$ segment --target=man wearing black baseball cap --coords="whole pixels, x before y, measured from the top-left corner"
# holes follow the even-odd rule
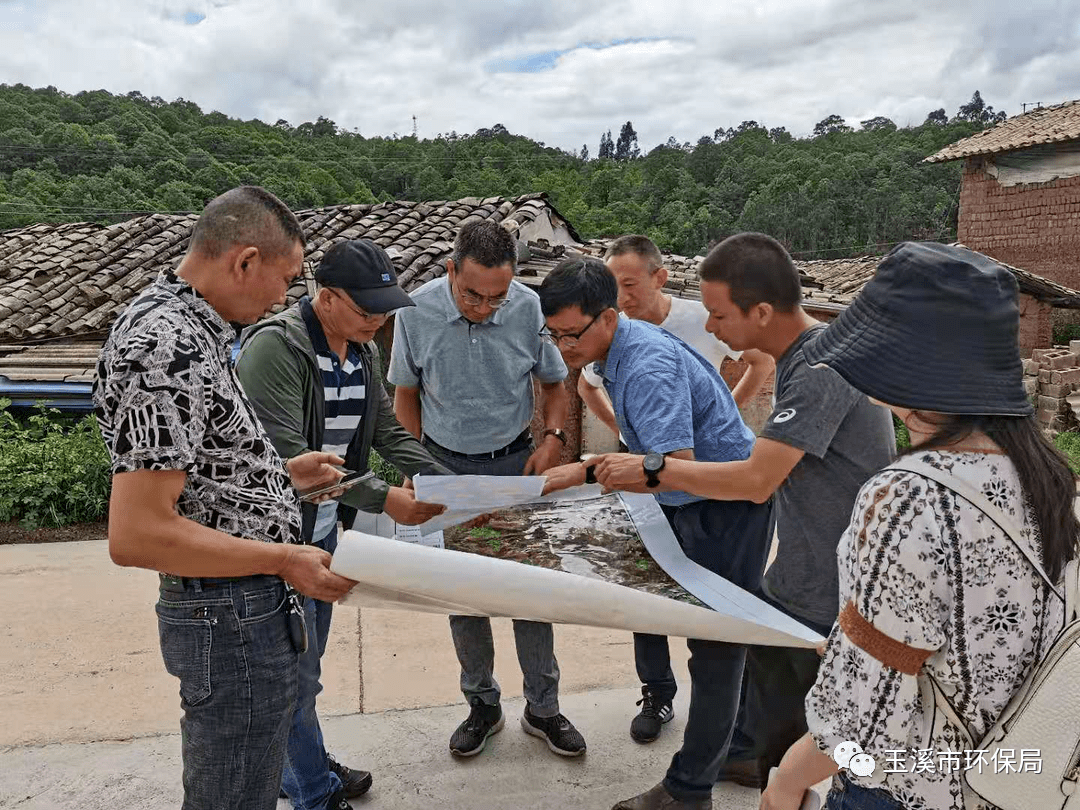
[[[430,456],[426,448],[398,423],[383,384],[380,355],[372,339],[392,311],[414,304],[398,285],[396,273],[385,250],[367,239],[336,242],[323,255],[314,276],[319,288],[313,300],[306,297],[284,311],[246,330],[237,360],[237,374],[273,444],[282,457],[289,458],[312,449],[331,449],[345,459],[347,469],[366,472],[371,448],[408,477],[418,474],[453,474]],[[320,658],[327,641],[333,604],[309,600],[306,607],[310,649],[300,657],[297,702],[289,737],[282,791],[298,810],[348,810],[348,800],[369,790],[372,775],[342,766],[326,753],[314,706],[320,686]],[[444,511],[442,506],[417,502],[410,487],[393,487],[371,475],[343,494],[339,501],[303,505],[303,540],[333,553],[338,541],[338,519],[350,526],[357,510],[388,513],[398,523],[419,524]]]

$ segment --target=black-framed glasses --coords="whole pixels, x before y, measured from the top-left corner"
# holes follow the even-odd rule
[[[560,335],[556,335],[546,328],[542,329],[539,334],[545,340],[553,344],[557,347],[564,346],[568,349],[572,349],[576,347],[580,339],[606,310],[603,310],[592,318],[588,324],[582,329],[576,333],[568,333]]]
[[[509,301],[509,294],[501,296],[484,296],[468,288],[462,288],[461,293],[462,300],[469,306],[480,306],[485,304],[492,309],[496,310],[504,306]]]

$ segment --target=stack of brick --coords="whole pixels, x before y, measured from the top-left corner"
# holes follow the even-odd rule
[[[1037,418],[1040,425],[1052,438],[1062,431],[1077,429],[1077,414],[1074,410],[1080,411],[1080,368],[1077,363],[1080,352],[1080,341],[1072,341],[1069,348],[1035,349],[1031,359],[1024,361],[1025,379],[1025,388],[1035,399]]]

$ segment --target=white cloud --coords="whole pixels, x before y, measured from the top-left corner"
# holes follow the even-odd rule
[[[709,4],[688,0],[601,0],[586,7],[564,1],[489,0],[447,7],[431,0],[380,0],[362,5],[340,0],[183,0],[79,2],[72,0],[0,0],[0,77],[34,86],[54,85],[70,93],[94,88],[186,99],[237,117],[299,123],[322,115],[369,136],[408,132],[417,114],[422,137],[450,131],[468,132],[497,123],[551,145],[595,151],[602,131],[632,120],[645,149],[674,137],[689,141],[748,119],[804,135],[826,115],[838,113],[853,123],[880,114],[901,124],[920,123],[929,111],[942,106],[951,114],[979,88],[988,103],[1016,114],[1024,101],[1055,102],[1080,95],[1080,20],[1075,0],[1029,0],[1022,9],[1004,1],[943,4],[920,0],[900,4],[878,0],[745,0]],[[553,68],[537,72],[493,72],[490,67],[547,53]]]

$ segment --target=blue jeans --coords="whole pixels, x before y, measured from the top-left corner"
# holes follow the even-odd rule
[[[514,619],[513,624],[519,663],[523,674],[523,694],[533,715],[539,717],[551,717],[559,714],[558,691],[560,673],[554,653],[553,626],[549,623]],[[494,650],[490,619],[486,617],[452,615],[449,620],[456,653],[461,667],[460,685],[467,702],[478,696],[486,705],[497,705],[502,691],[494,677]],[[458,475],[521,475],[534,447],[495,459],[479,461],[452,455],[426,441],[425,446],[435,459]]]
[[[742,645],[688,638],[691,697],[681,750],[674,755],[664,780],[664,787],[676,799],[689,802],[708,798],[725,759],[737,716],[746,650]],[[744,589],[752,591],[759,586],[766,561],[772,532],[771,503],[757,504],[747,501],[723,501],[703,500],[677,508],[662,507],[677,538],[689,559]],[[652,637],[663,641],[663,653],[668,653],[665,637]]]
[[[296,696],[297,656],[288,634],[283,581],[273,576],[253,576],[233,579],[190,579],[169,586],[163,582],[157,607],[160,644],[166,670],[180,680],[184,810],[273,810],[276,806],[290,721]]]
[[[866,788],[853,783],[843,774],[839,774],[834,780],[833,786],[828,793],[825,806],[826,810],[903,810],[903,806],[884,790]]]
[[[316,697],[322,690],[321,679],[321,659],[326,647],[334,604],[305,597],[305,614],[308,636],[308,650],[299,657],[297,699],[288,736],[287,753],[281,786],[297,810],[324,810],[331,795],[342,787],[338,775],[329,771],[326,751],[316,709]],[[334,554],[338,541],[336,524],[327,535],[311,544]]]

